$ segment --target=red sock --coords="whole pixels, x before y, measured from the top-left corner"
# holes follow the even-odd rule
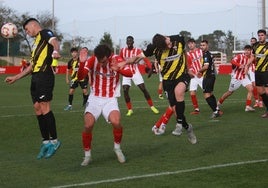
[[[198,105],[197,99],[196,95],[191,95],[192,105],[193,103],[194,108],[199,108]]]
[[[257,88],[255,86],[253,89],[253,95],[255,100],[258,100],[259,96],[257,90]]]
[[[147,100],[147,102],[150,107],[153,106],[153,103],[151,98]]]
[[[160,96],[163,92],[163,90],[162,89],[158,89],[158,93]]]
[[[123,132],[123,128],[118,128],[120,129],[113,128],[114,141],[115,143],[120,144],[122,139]]]
[[[251,104],[251,100],[246,100],[246,106],[250,106]]]
[[[132,103],[131,102],[127,102],[126,105],[128,109],[128,110],[132,109]]]
[[[163,123],[166,124],[167,124],[169,120],[173,113],[173,109],[170,107],[169,106],[166,110],[165,115],[163,119]]]
[[[221,105],[224,101],[224,99],[222,98],[221,99],[220,97],[219,102]]]
[[[82,132],[82,141],[84,150],[87,151],[91,149],[92,135],[92,133],[90,133]]]

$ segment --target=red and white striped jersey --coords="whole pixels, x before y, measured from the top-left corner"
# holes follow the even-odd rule
[[[240,80],[244,79],[245,77],[245,70],[244,68],[240,68],[240,66],[244,65],[244,66],[248,63],[249,59],[245,54],[240,54],[236,55],[231,61],[232,67],[232,76],[237,79]]]
[[[116,55],[109,56],[108,63],[104,65],[98,63],[96,56],[91,56],[86,62],[84,68],[86,71],[91,73],[91,95],[97,96],[100,97],[108,97],[106,98],[116,97],[117,95],[116,91],[119,86],[120,82],[119,83],[120,76],[119,72],[111,69],[111,63],[118,63],[124,61],[120,56]],[[126,66],[124,70],[119,70],[122,71],[122,72],[127,69],[131,74],[131,72],[128,67],[127,68]]]
[[[189,70],[193,71],[194,74],[198,74],[196,73],[202,68],[203,62],[203,53],[201,49],[197,48],[194,48],[196,49],[187,52],[187,61]]]
[[[132,57],[139,55],[141,52],[142,54],[142,50],[138,48],[134,47],[133,49],[130,49],[127,47],[120,49],[120,53],[119,55],[126,60]],[[130,67],[133,71],[133,73],[137,71],[138,71],[138,64],[134,63],[136,64],[131,64],[129,65]],[[143,60],[146,65],[145,66],[151,67],[151,65],[149,64],[151,64],[149,59],[148,58],[144,58]]]

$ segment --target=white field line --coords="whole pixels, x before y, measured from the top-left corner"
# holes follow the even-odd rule
[[[31,116],[35,116],[35,114],[33,113],[30,113],[26,114],[12,114],[0,115],[0,118],[7,118],[20,117]],[[53,113],[55,114],[72,113],[83,113],[84,111],[83,107],[79,110],[75,110],[69,111],[67,112],[63,110],[60,113],[58,110],[56,113],[54,109]],[[14,108],[20,108],[22,107],[33,108],[32,105],[25,105],[21,106],[20,105],[16,106],[0,106],[0,112],[1,110],[1,109]],[[168,106],[168,102],[165,100],[163,100],[167,102],[164,104],[163,105],[162,101],[155,102],[155,106],[158,107],[166,107]],[[142,109],[149,108],[147,104],[145,104],[142,106],[134,105],[134,109]],[[229,99],[231,100],[226,101],[225,103],[229,102],[234,103],[240,103],[245,100]],[[200,100],[199,105],[207,105],[207,104],[204,100]],[[120,108],[121,112],[127,109],[124,104],[122,108],[121,106],[123,105],[121,104]],[[191,102],[187,100],[186,102],[186,106],[192,106]],[[134,104],[141,103],[145,103],[145,101],[133,101]],[[53,105],[56,106],[60,106],[59,105]],[[64,106],[64,105],[60,105],[61,106],[65,107]]]
[[[231,167],[236,166],[240,166],[250,164],[263,163],[268,162],[268,159],[259,159],[261,160],[243,161],[232,163],[228,163],[215,165],[199,167],[195,168],[182,170],[166,172],[157,173],[147,174],[135,176],[130,176],[119,178],[96,181],[80,183],[65,185],[55,186],[51,188],[63,188],[74,187],[83,186],[96,185],[104,183],[109,183],[125,181],[129,180],[142,179],[152,177],[164,176],[169,175],[180,174],[192,172],[208,170],[220,168]]]

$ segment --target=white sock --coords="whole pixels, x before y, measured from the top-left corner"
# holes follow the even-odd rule
[[[116,143],[114,143],[114,149],[120,149],[120,144]]]
[[[85,157],[90,157],[91,155],[91,150],[87,150],[89,151],[85,151]]]

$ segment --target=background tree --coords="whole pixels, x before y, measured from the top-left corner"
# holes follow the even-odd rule
[[[112,50],[113,51],[114,51],[114,47],[112,46],[114,46],[112,40],[111,34],[107,32],[104,32],[104,34],[102,38],[100,40],[99,44],[105,44],[109,46]]]

